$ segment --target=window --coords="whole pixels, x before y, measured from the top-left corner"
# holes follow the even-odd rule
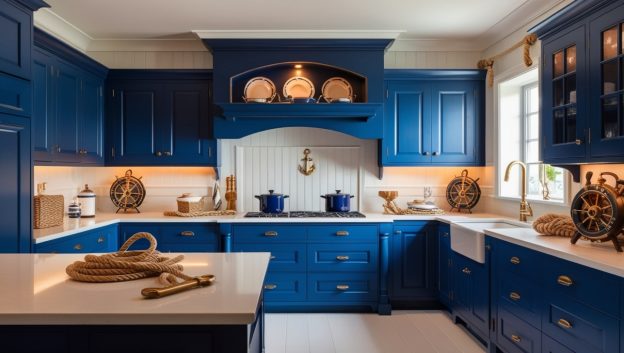
[[[540,160],[540,155],[539,96],[538,73],[536,68],[521,75],[500,83],[498,87],[499,127],[498,183],[499,187],[499,196],[516,198],[520,197],[522,188],[520,175],[520,168],[514,167],[510,174],[509,182],[504,182],[504,176],[507,165],[512,161],[519,160],[527,165],[526,185],[527,198],[537,200],[548,200],[556,202],[564,202],[566,176],[562,169],[542,164]]]

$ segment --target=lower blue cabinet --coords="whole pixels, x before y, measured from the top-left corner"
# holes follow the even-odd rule
[[[541,350],[541,334],[539,330],[507,311],[499,308],[498,313],[497,342],[499,347],[506,353],[539,353]]]
[[[449,309],[452,309],[452,303],[454,294],[453,291],[453,253],[450,246],[450,225],[441,222],[438,227],[438,236],[439,240],[438,251],[438,297],[440,302]]]
[[[541,352],[544,353],[575,353],[574,351],[566,347],[544,334],[542,334],[542,348]]]
[[[308,299],[311,301],[334,302],[348,302],[354,304],[365,304],[366,302],[375,301],[377,297],[378,283],[376,274],[362,273],[310,273],[308,276]]]
[[[264,298],[266,302],[280,302],[287,301],[302,302],[306,300],[306,277],[305,273],[281,273],[272,271],[271,273],[267,274],[264,287]]]
[[[164,252],[216,252],[220,251],[220,244],[218,228],[216,223],[151,223],[147,224],[139,223],[121,223],[119,233],[120,245],[136,233],[141,232],[146,232],[151,234],[157,239],[157,250]],[[150,244],[144,239],[140,239],[129,248],[133,250],[146,249]]]
[[[470,329],[486,341],[488,340],[490,313],[490,300],[489,285],[490,281],[488,256],[486,254],[486,264],[481,264],[456,253],[453,258],[453,276],[455,289],[454,294],[453,309],[454,313],[464,321]]]
[[[296,272],[305,272],[307,267],[307,254],[306,244],[266,244],[244,243],[238,243],[236,241],[232,248],[232,252],[269,252],[271,255],[269,266],[269,270],[272,274],[273,271]]]
[[[57,239],[35,244],[34,249],[36,253],[104,253],[117,251],[118,245],[118,225],[111,225],[96,229],[82,232],[77,234]]]

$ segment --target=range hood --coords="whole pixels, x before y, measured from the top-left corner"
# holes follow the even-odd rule
[[[311,127],[328,129],[367,139],[379,139],[383,137],[383,106],[384,94],[383,83],[385,51],[393,39],[203,39],[204,44],[213,53],[213,100],[215,104],[214,137],[218,139],[238,138],[260,131],[283,127]],[[250,79],[259,76],[270,78],[274,82],[279,95],[284,96],[282,89],[283,83],[293,77],[305,77],[314,83],[315,99],[320,96],[323,83],[330,77],[341,77],[350,82],[356,97],[353,103],[309,103],[305,104],[273,103],[245,103],[242,98],[244,86]]]

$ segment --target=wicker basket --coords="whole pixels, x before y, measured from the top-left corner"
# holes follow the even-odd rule
[[[63,224],[64,208],[64,197],[61,195],[38,195],[34,197],[34,204],[33,227],[36,229],[47,228],[61,225]]]
[[[201,197],[193,197],[188,194],[184,194],[177,199],[177,204],[178,212],[185,213],[190,213],[199,212],[203,211],[203,203]]]

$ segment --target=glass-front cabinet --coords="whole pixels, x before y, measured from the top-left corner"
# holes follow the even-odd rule
[[[591,137],[594,142],[590,149],[590,158],[608,158],[612,156],[621,156],[624,145],[624,6],[619,6],[617,11],[612,11],[590,23],[590,42],[598,44],[591,47],[590,60],[591,89],[597,99],[592,101],[591,122]]]

